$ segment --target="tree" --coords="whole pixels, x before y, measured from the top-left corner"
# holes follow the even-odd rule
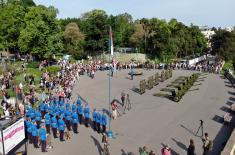
[[[81,18],[81,23],[82,21],[81,28],[86,37],[85,40],[86,43],[85,48],[86,52],[87,51],[91,53],[88,53],[94,55],[101,51],[106,51],[108,48],[108,38],[109,40],[108,32],[109,28],[108,21],[108,16],[105,11],[101,10],[92,10],[92,11],[85,13]]]
[[[19,50],[18,44],[18,40],[20,33],[20,31],[24,28],[25,24],[24,19],[23,21],[26,12],[25,8],[18,3],[13,3],[15,4],[8,3],[10,4],[4,5],[4,6],[0,8],[0,31],[0,48],[7,48],[11,51],[15,52]]]
[[[143,45],[145,32],[142,24],[138,23],[136,23],[134,27],[135,27],[135,31],[133,35],[130,37],[130,41],[134,47],[138,47],[140,50]]]
[[[29,52],[34,55],[41,58],[42,57],[49,57],[54,54],[62,52],[63,48],[62,37],[62,35],[59,23],[57,19],[56,20],[56,15],[58,11],[53,7],[47,7],[39,5],[34,7],[29,8],[29,12],[27,12],[24,19],[26,24],[26,26],[20,33],[20,35],[18,43],[20,48],[22,52]]]
[[[85,39],[84,34],[80,32],[79,28],[76,23],[70,23],[66,26],[64,34],[65,44],[65,49],[68,53],[74,55],[72,56],[78,57],[83,55],[83,51],[84,39]]]
[[[217,54],[222,57],[227,61],[232,60],[232,61],[235,60],[235,30],[234,30],[231,32],[221,29],[217,29],[219,30],[215,31],[215,35],[213,35],[211,40],[212,48],[212,52],[213,54]]]
[[[131,15],[127,13],[123,13],[125,14],[120,14],[116,16],[110,16],[109,19],[109,25],[111,25],[112,26],[113,34],[114,43],[116,47],[126,47],[130,46],[130,44],[129,40],[131,36],[134,32],[134,27],[133,20]]]

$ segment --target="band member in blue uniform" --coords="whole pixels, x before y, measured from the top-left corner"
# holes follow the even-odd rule
[[[51,121],[51,125],[54,138],[58,138],[57,135],[58,123],[57,122],[56,115],[52,117]]]
[[[73,120],[72,119],[73,123],[73,129],[74,133],[78,133],[78,114],[74,112],[73,114],[72,112],[72,118]]]
[[[96,121],[97,113],[95,108],[93,111],[93,127],[94,131],[97,131],[97,126]]]
[[[100,133],[100,129],[101,117],[100,113],[97,112],[96,116],[96,120],[97,132]]]
[[[77,112],[78,110],[79,122],[81,124],[82,124],[83,116],[83,106],[82,105],[78,105]]]
[[[103,110],[103,113],[101,117],[102,131],[104,134],[106,131],[107,120],[105,112]]]
[[[63,116],[61,116],[61,117],[58,121],[58,127],[60,134],[60,141],[64,141],[64,136],[65,124],[63,120]]]
[[[84,109],[85,125],[87,127],[89,127],[89,124],[88,126],[89,122],[90,114],[90,110],[88,106],[88,105],[87,103]]]
[[[50,132],[51,124],[51,119],[49,113],[47,113],[45,114],[45,118],[46,130],[48,134],[52,133]]]
[[[45,131],[44,126],[42,123],[41,126],[39,130],[39,135],[41,144],[41,148],[42,152],[47,152],[46,149],[46,129]]]

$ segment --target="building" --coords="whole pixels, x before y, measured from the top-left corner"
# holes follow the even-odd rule
[[[210,28],[208,26],[204,26],[200,28],[202,33],[207,39],[208,40],[207,44],[210,49],[211,47],[211,42],[210,41],[212,37],[215,33],[215,31],[214,31]]]

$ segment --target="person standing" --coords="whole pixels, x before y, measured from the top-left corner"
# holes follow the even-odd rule
[[[93,111],[93,127],[94,131],[97,131],[97,124],[96,123],[97,113],[95,108]]]
[[[27,136],[30,144],[32,144],[33,140],[32,135],[32,125],[33,125],[30,121],[27,126]]]
[[[67,110],[66,113],[66,118],[65,116],[66,120],[66,126],[69,131],[71,131],[71,116],[70,111]]]
[[[121,94],[122,107],[123,105],[124,107],[125,102],[125,98],[126,94],[125,95],[124,90]]]
[[[166,145],[165,147],[164,145],[164,149],[163,147],[161,151],[162,155],[171,155],[171,153],[170,149],[168,145]]]
[[[106,128],[107,120],[106,115],[104,110],[103,113],[101,117],[102,131],[102,133],[106,133]]]
[[[77,108],[76,104],[74,102],[72,105],[72,111],[73,113],[76,112]]]
[[[63,118],[61,115],[61,117],[58,121],[58,127],[60,135],[60,141],[65,141],[64,138],[65,122],[64,124],[64,122],[62,118]]]
[[[195,147],[194,142],[191,138],[190,140],[190,144],[188,148],[187,149],[187,155],[195,155]]]
[[[96,117],[96,122],[97,132],[100,133],[100,126],[101,120],[101,116],[99,112],[97,112]]]
[[[209,138],[208,133],[205,133],[204,138],[202,138],[203,144],[203,155],[208,155],[210,151],[212,148],[212,142]]]
[[[51,125],[54,139],[55,138],[57,138],[57,130],[58,126],[56,117],[54,115],[51,120]]]
[[[88,106],[88,105],[87,103],[84,109],[85,125],[87,128],[89,123],[89,119],[90,117],[89,118],[90,112],[90,110]]]
[[[131,108],[131,104],[129,96],[129,94],[126,94],[126,101],[127,109],[130,110]]]
[[[37,130],[38,129],[40,128],[41,118],[41,113],[37,111],[35,113],[35,118],[37,126]]]
[[[73,121],[73,129],[74,133],[76,133],[77,135],[78,131],[78,114],[74,112],[72,115]]]
[[[46,130],[48,134],[52,133],[50,132],[51,124],[51,119],[49,113],[47,113],[45,114],[45,118]]]
[[[79,118],[79,123],[82,124],[83,116],[83,109],[82,104],[79,104],[77,109]]]
[[[47,152],[46,149],[46,131],[44,127],[45,127],[42,123],[41,126],[39,130],[39,135],[41,144],[41,148],[42,152]]]
[[[33,143],[35,148],[39,148],[38,143],[38,132],[35,121],[31,121],[35,123],[34,124],[33,123],[31,127],[32,129],[32,135]]]

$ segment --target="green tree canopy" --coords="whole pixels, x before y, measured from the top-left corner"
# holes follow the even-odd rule
[[[56,15],[58,11],[53,7],[47,7],[43,6],[39,6],[31,7],[27,13],[26,14],[24,19],[26,24],[26,27],[21,31],[18,43],[20,48],[22,52],[29,52],[34,55],[40,57],[47,57],[52,55],[53,54],[62,52],[63,48],[62,38],[62,34],[60,26],[58,20],[56,19]]]
[[[82,23],[81,28],[86,37],[85,39],[86,43],[85,47],[86,51],[92,52],[89,54],[97,54],[94,52],[101,51],[106,51],[108,48],[108,32],[109,28],[108,23],[108,16],[105,11],[101,10],[93,10],[91,11],[86,13],[81,17],[81,21]]]
[[[64,34],[65,44],[65,49],[68,53],[74,55],[72,56],[78,57],[83,54],[83,49],[84,41],[85,37],[83,33],[80,32],[79,28],[76,23],[70,23],[66,26]]]
[[[18,51],[18,40],[20,33],[20,31],[24,28],[25,24],[24,19],[23,21],[26,12],[25,8],[18,3],[13,3],[15,4],[10,3],[6,5],[3,6],[5,7],[0,7],[0,30],[0,48],[9,48],[10,51]]]

